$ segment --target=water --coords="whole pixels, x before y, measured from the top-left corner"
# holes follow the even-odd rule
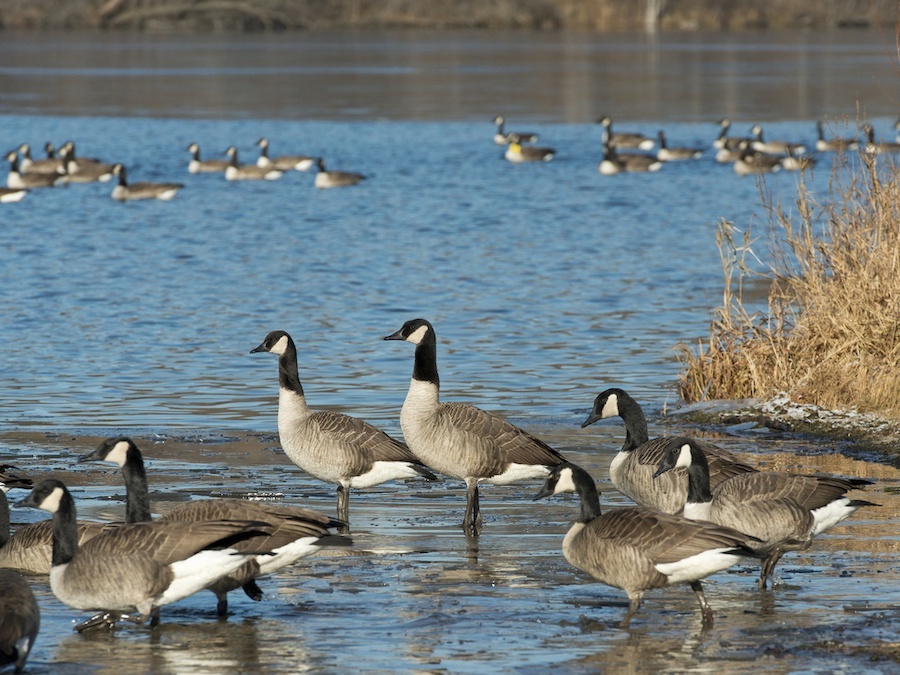
[[[670,144],[710,145],[721,115],[733,116],[737,134],[764,119],[767,136],[814,141],[814,120],[822,115],[856,117],[856,96],[881,135],[893,136],[893,70],[883,46],[872,34],[741,36],[734,45],[713,37],[663,39],[401,33],[245,37],[60,36],[47,46],[38,36],[4,36],[0,76],[3,147],[75,139],[81,154],[126,163],[131,180],[178,180],[187,186],[171,203],[115,203],[108,185],[79,185],[43,191],[0,209],[2,462],[66,477],[86,518],[120,517],[122,489],[117,473],[70,462],[113,432],[134,435],[147,453],[155,506],[197,496],[279,491],[287,502],[334,512],[333,491],[293,468],[276,446],[276,364],[269,354],[248,354],[272,328],[288,330],[299,344],[301,374],[311,406],[353,413],[395,434],[412,366],[412,347],[380,339],[418,315],[435,324],[444,399],[467,401],[508,416],[593,472],[610,506],[627,502],[608,485],[606,469],[623,436],[616,423],[578,429],[597,391],[623,385],[654,414],[676,403],[674,344],[706,336],[709,311],[721,298],[721,270],[713,232],[720,217],[761,230],[760,185],[711,160],[668,165],[659,174],[601,177],[597,114],[613,112],[620,130],[667,131]],[[896,469],[828,453],[822,444],[770,434],[721,440],[756,464],[879,479],[871,499],[881,504],[822,537],[809,552],[787,556],[777,591],[758,597],[752,567],[717,576],[707,593],[720,618],[712,635],[701,634],[692,593],[683,587],[650,593],[630,632],[617,630],[624,594],[592,583],[567,565],[559,549],[575,506],[571,499],[532,504],[537,483],[485,491],[486,534],[470,543],[459,532],[464,493],[454,482],[390,484],[352,495],[354,548],[350,557],[330,552],[267,580],[264,604],[233,596],[229,621],[212,620],[211,594],[166,609],[161,631],[127,628],[110,637],[70,635],[74,612],[55,601],[45,581],[35,580],[45,619],[30,670],[37,672],[225,672],[370,671],[541,672],[554,665],[571,672],[700,671],[723,667],[776,673],[874,667],[868,656],[896,639],[897,537]],[[260,135],[270,138],[273,153],[323,155],[331,167],[362,171],[370,179],[350,190],[316,191],[311,174],[293,173],[277,182],[236,184],[186,173],[188,143],[198,141],[209,158],[233,144],[250,161]],[[497,111],[558,150],[547,166],[511,166],[490,141]],[[789,208],[797,177],[783,172],[761,187]],[[823,157],[811,186],[827,191],[830,161]],[[42,517],[37,512],[15,512],[17,523]],[[844,612],[871,599],[875,609]]]

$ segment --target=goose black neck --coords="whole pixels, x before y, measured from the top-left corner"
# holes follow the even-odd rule
[[[6,495],[7,494],[0,489],[0,549],[2,549],[6,544],[9,538],[10,528],[10,514],[8,501]]]
[[[706,503],[712,500],[710,484],[710,479],[708,462],[704,453],[700,449],[693,448],[691,452],[692,456],[691,463],[687,470],[688,476],[688,491],[687,502],[692,503]]]
[[[436,341],[433,330],[429,330],[421,342],[416,346],[414,360],[413,379],[420,381],[433,383],[435,386],[439,386],[439,380],[437,364]]]
[[[70,562],[78,550],[77,515],[74,500],[66,490],[61,497],[59,506],[52,518],[53,533],[52,554],[52,567]]]
[[[618,412],[625,425],[626,431],[626,437],[622,450],[628,452],[649,441],[648,427],[646,418],[641,408],[634,399],[629,396],[620,394],[618,397]]]
[[[296,347],[292,339],[288,337],[287,345],[284,351],[279,357],[279,383],[281,388],[291,390],[300,396],[304,395],[302,385],[299,376]]]
[[[130,524],[152,520],[146,475],[143,460],[139,453],[128,452],[125,463],[122,468],[122,472],[126,487],[126,523]]]
[[[597,518],[601,515],[601,511],[598,491],[596,485],[590,475],[585,471],[579,467],[573,467],[573,478],[577,492],[580,498],[581,508],[581,512],[577,522],[587,523]]]
[[[119,171],[118,178],[118,185],[123,187],[127,187],[127,182],[125,169],[123,168]]]

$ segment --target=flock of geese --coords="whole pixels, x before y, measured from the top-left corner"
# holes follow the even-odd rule
[[[572,491],[580,498],[580,511],[562,543],[564,558],[602,583],[625,591],[631,603],[621,625],[627,627],[647,590],[687,582],[698,598],[704,626],[712,625],[713,613],[704,595],[701,580],[746,558],[760,560],[759,589],[764,589],[785,552],[810,548],[815,537],[871,503],[848,495],[871,484],[868,480],[760,471],[713,444],[682,437],[649,438],[646,418],[637,402],[621,389],[608,389],[597,396],[582,428],[606,418],[621,417],[626,429],[625,443],[608,470],[613,486],[637,504],[601,511],[597,485],[590,475],[540,439],[499,416],[466,403],[440,401],[436,330],[426,319],[412,319],[383,340],[408,342],[414,346],[412,379],[399,415],[404,442],[355,417],[332,411],[314,411],[308,405],[300,379],[296,345],[288,332],[272,331],[250,354],[271,353],[277,357],[279,388],[277,421],[280,444],[291,461],[313,477],[337,487],[337,519],[309,509],[233,499],[211,499],[187,503],[154,520],[140,449],[127,437],[112,437],[78,460],[118,465],[126,487],[125,523],[79,522],[74,499],[63,482],[49,477],[34,484],[11,467],[0,467],[0,566],[49,576],[52,591],[63,604],[94,615],[77,625],[78,631],[125,621],[158,623],[162,607],[205,589],[216,595],[218,615],[227,613],[227,593],[240,588],[255,601],[263,596],[256,580],[328,546],[349,546],[350,492],[398,479],[437,480],[439,474],[466,483],[466,506],[462,527],[468,537],[478,536],[482,528],[478,483],[508,484],[534,478],[545,481],[535,499]],[[39,628],[39,610],[26,580],[17,573],[4,570],[0,578],[0,661],[22,669]],[[31,490],[17,505],[50,512],[51,519],[20,527],[10,537],[7,492],[15,488]]]

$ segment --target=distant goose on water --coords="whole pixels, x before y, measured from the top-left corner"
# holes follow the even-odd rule
[[[620,153],[611,145],[606,142],[603,146],[603,156],[597,170],[603,175],[613,175],[621,173],[631,173],[654,172],[658,171],[663,167],[663,162],[654,156],[634,153]]]
[[[529,145],[523,145],[521,137],[515,133],[510,133],[508,146],[504,156],[509,161],[513,163],[534,162],[548,162],[552,160],[556,152],[551,148],[538,147]]]
[[[240,164],[238,160],[238,152],[235,146],[231,146],[225,151],[229,159],[229,163],[225,171],[225,178],[229,181],[258,180],[277,180],[283,176],[283,172],[273,167],[267,168],[260,167],[254,164]]]
[[[629,149],[652,150],[655,144],[654,140],[640,133],[628,132],[614,132],[612,127],[613,121],[609,115],[605,115],[598,119],[598,123],[603,127],[602,138],[602,142],[617,150],[620,149]]]
[[[498,126],[493,138],[495,144],[500,145],[507,145],[510,141],[510,136],[514,134],[519,137],[519,142],[524,143],[532,143],[538,140],[538,134],[530,132],[506,132],[504,128],[505,120],[502,115],[496,115],[493,122]]]
[[[764,139],[763,127],[759,124],[755,124],[751,129],[751,133],[754,134],[754,139],[751,143],[751,148],[758,152],[780,155],[780,154],[803,155],[806,151],[806,147],[802,144],[779,140],[768,140]]]
[[[200,156],[200,147],[198,143],[194,142],[188,146],[188,150],[191,154],[191,159],[188,165],[188,171],[193,174],[206,173],[222,173],[227,170],[230,164],[229,160],[214,159],[206,160],[202,160]]]
[[[286,171],[290,170],[307,171],[315,164],[316,158],[304,155],[290,156],[285,155],[272,158],[268,156],[269,142],[267,138],[261,138],[256,142],[260,149],[260,154],[257,160],[257,166],[264,168],[274,168]]]
[[[316,165],[318,170],[314,182],[316,188],[324,189],[351,186],[355,185],[366,179],[365,175],[359,173],[337,170],[327,170],[323,158],[316,159]]]
[[[121,164],[115,164],[112,173],[118,177],[118,182],[111,194],[112,198],[121,201],[153,199],[164,200],[171,200],[184,185],[180,183],[160,183],[148,182],[128,183],[126,175],[126,168]]]
[[[51,142],[48,142],[44,145],[47,152],[47,159],[32,159],[30,144],[24,143],[19,146],[18,151],[21,156],[20,165],[20,171],[23,173],[42,173],[57,174],[61,173],[60,159],[55,156],[55,148]]]
[[[667,140],[664,130],[658,130],[658,148],[656,154],[657,159],[664,161],[676,161],[694,159],[698,159],[702,156],[703,152],[701,148],[681,147],[668,147]]]
[[[553,467],[566,461],[559,453],[541,440],[494,414],[461,402],[440,402],[436,339],[432,325],[424,319],[415,319],[406,322],[398,331],[384,338],[388,340],[403,340],[415,345],[414,364],[412,378],[400,417],[404,437],[413,453],[431,468],[444,475],[464,480],[467,486],[467,505],[462,525],[467,534],[478,534],[482,524],[479,503],[478,482],[486,482],[501,485],[528,479],[547,476]]]
[[[10,190],[19,191],[35,188],[40,188],[51,187],[65,183],[65,176],[59,174],[41,173],[21,173],[19,167],[19,156],[17,152],[11,151],[6,155],[6,159],[9,163],[10,167],[6,182],[7,186]]]
[[[838,152],[858,149],[858,139],[845,138],[834,136],[830,138],[826,138],[825,134],[824,123],[820,120],[816,122],[817,130],[817,140],[815,144],[815,149],[819,152]]]

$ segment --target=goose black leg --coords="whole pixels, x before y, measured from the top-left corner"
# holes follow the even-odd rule
[[[703,591],[701,582],[698,580],[693,580],[690,585],[696,595],[701,608],[702,616],[702,621],[703,627],[709,627],[713,625],[714,613],[707,602]]]

